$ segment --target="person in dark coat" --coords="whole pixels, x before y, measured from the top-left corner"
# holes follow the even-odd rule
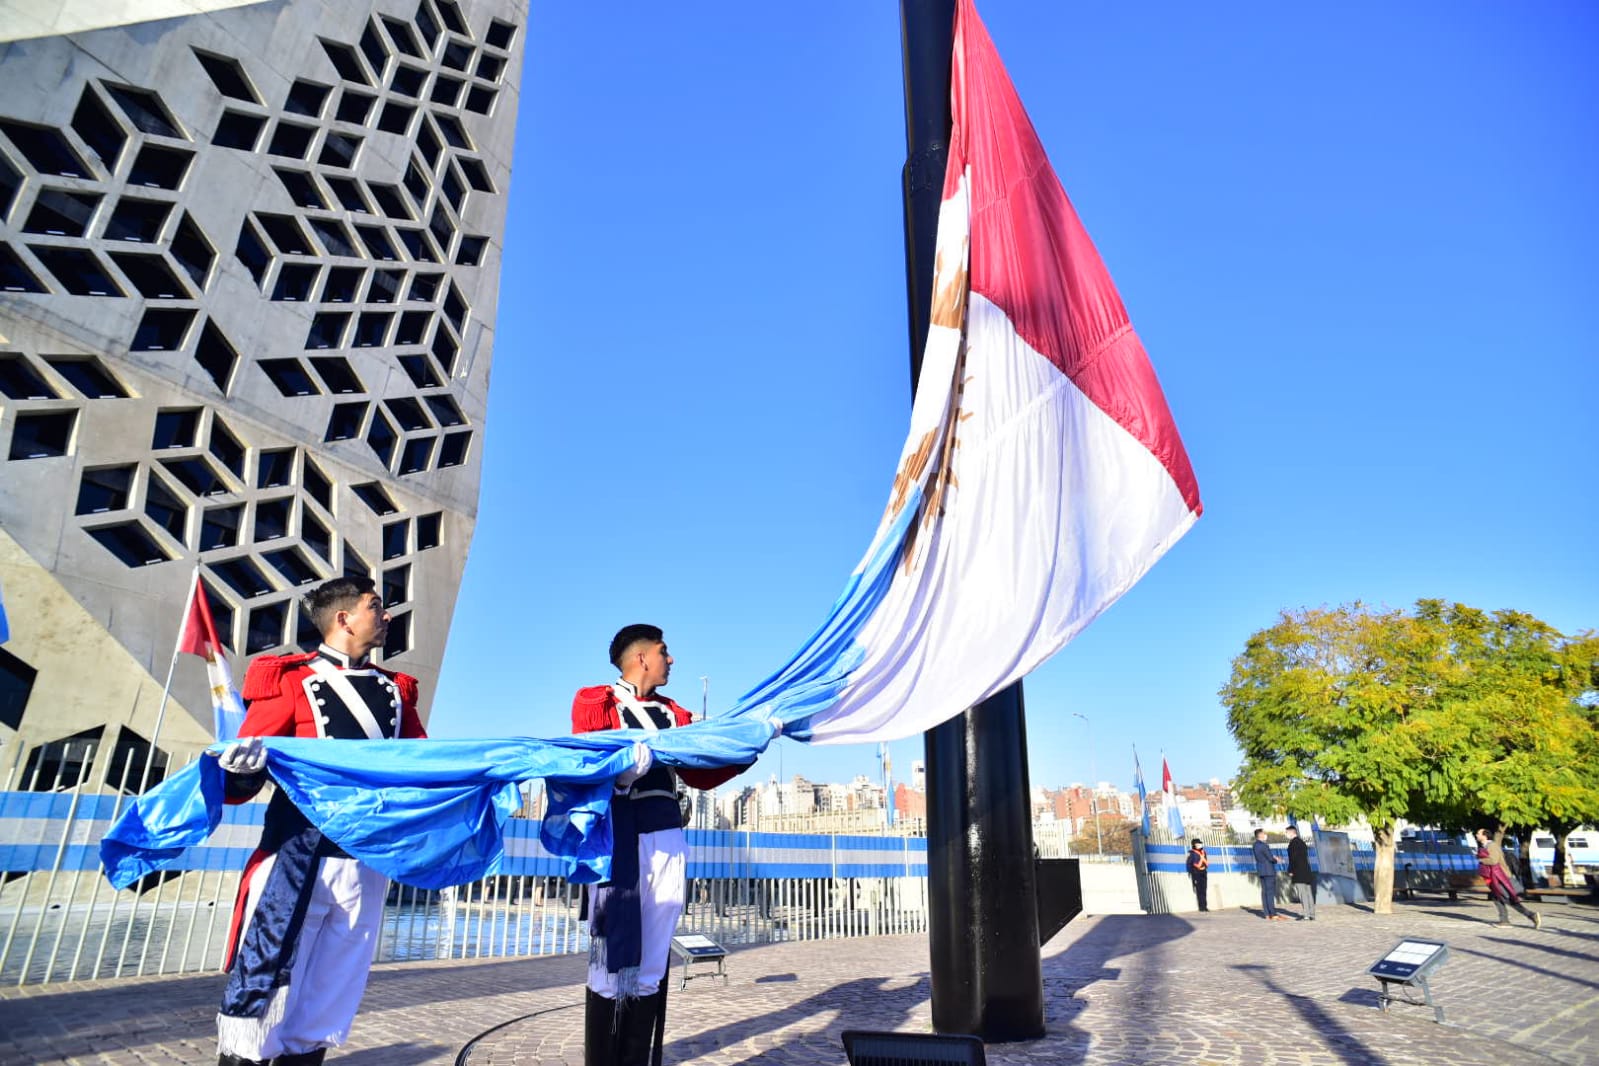
[[[1298,920],[1315,920],[1315,904],[1316,876],[1310,864],[1307,844],[1300,836],[1295,826],[1289,826],[1286,831],[1288,838],[1287,850],[1289,873],[1295,896],[1302,908]]]
[[[1195,837],[1191,842],[1191,849],[1187,855],[1186,866],[1197,902],[1199,911],[1205,913],[1208,909],[1207,902],[1208,858],[1202,841]]]

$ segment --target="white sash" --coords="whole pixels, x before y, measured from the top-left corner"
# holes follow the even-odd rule
[[[310,668],[316,677],[307,677],[302,683],[312,707],[317,707],[317,698],[312,693],[312,686],[318,678],[340,698],[369,739],[385,739],[387,735],[373,716],[369,707],[345,674],[325,658],[318,656],[311,661]],[[398,701],[391,692],[391,700],[394,704],[396,732],[398,729],[401,711]],[[316,725],[319,736],[325,736],[325,723],[317,712]]]

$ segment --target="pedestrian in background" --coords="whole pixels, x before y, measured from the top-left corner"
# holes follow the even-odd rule
[[[1277,868],[1280,862],[1275,856],[1266,840],[1266,831],[1262,828],[1257,828],[1254,832],[1253,855],[1261,890],[1263,917],[1268,920],[1288,920],[1287,916],[1278,914],[1276,906],[1277,880]]]
[[[1207,912],[1208,857],[1202,841],[1195,837],[1191,842],[1191,847],[1186,860],[1186,868],[1190,879],[1200,912]]]
[[[1289,826],[1286,831],[1288,838],[1287,851],[1289,872],[1294,894],[1302,910],[1297,920],[1315,920],[1315,874],[1310,864],[1307,844],[1300,836],[1296,826]]]
[[[1509,926],[1507,905],[1529,919],[1534,928],[1541,928],[1541,915],[1530,910],[1520,902],[1502,847],[1486,828],[1479,828],[1476,832],[1479,872],[1486,882],[1489,895],[1497,907],[1498,919],[1495,926]]]

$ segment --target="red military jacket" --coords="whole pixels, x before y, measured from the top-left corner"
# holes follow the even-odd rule
[[[247,670],[241,692],[248,710],[238,736],[286,736],[315,738],[326,734],[317,721],[318,715],[307,694],[305,682],[315,674],[311,667],[317,652],[284,656],[261,655],[251,662]],[[385,737],[426,738],[426,733],[417,712],[418,682],[410,675],[372,667],[373,672],[390,680],[396,688],[400,706],[397,722],[392,715],[378,715],[378,727]],[[362,735],[347,735],[345,739],[364,739]]]
[[[609,684],[581,688],[574,696],[572,711],[573,732],[578,733],[623,728],[614,691]],[[741,773],[748,766],[734,766],[714,769],[679,769],[675,771],[685,784],[700,790],[715,788]],[[651,701],[660,703],[671,711],[675,726],[688,725],[692,720],[692,714],[669,698],[658,693],[650,697]]]

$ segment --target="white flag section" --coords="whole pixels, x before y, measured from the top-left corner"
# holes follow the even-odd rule
[[[1133,585],[1193,523],[1201,512],[1197,483],[1152,368],[1101,261],[1057,180],[970,0],[958,4],[952,91],[953,130],[938,232],[932,316],[909,431],[886,512],[868,552],[824,625],[787,665],[741,700],[732,714],[775,718],[794,738],[822,743],[881,742],[925,731],[999,691],[1047,660]]]

